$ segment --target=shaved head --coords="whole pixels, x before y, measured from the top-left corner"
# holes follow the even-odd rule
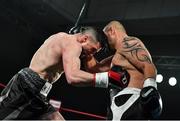
[[[126,31],[123,25],[118,21],[113,21],[109,22],[104,28],[103,31],[105,31],[109,29],[111,27],[113,27],[120,31],[127,33],[126,32]]]

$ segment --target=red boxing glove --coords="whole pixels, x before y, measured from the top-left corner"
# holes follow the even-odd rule
[[[110,71],[106,72],[98,73],[95,74],[94,82],[94,86],[97,87],[108,88],[106,87],[111,86],[117,88],[122,88],[120,89],[127,87],[129,82],[129,75],[126,70],[121,70],[123,69],[119,66],[113,66]]]

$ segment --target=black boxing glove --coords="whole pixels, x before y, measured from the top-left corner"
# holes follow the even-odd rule
[[[127,86],[129,82],[129,73],[128,75],[127,71],[123,70],[122,69],[120,66],[113,66],[110,71],[106,72],[98,73],[94,74],[94,86],[97,87],[101,87],[106,88],[108,87],[119,88],[121,89],[127,87]]]
[[[98,31],[98,33],[100,37],[100,39],[98,39],[102,42],[100,42],[102,47],[99,51],[94,54],[94,56],[97,62],[99,62],[99,63],[105,59],[115,54],[115,50],[111,49],[108,42],[107,38],[103,31]]]
[[[161,116],[162,108],[162,100],[160,94],[157,89],[157,85],[155,79],[151,78],[147,78],[149,79],[146,79],[144,83],[143,88],[140,93],[140,97],[141,105],[144,111],[144,115],[150,119],[155,119],[159,118],[160,114]]]

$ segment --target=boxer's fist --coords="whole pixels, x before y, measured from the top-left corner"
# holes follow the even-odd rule
[[[109,72],[109,86],[112,87],[124,88],[128,86],[130,77],[127,71],[122,69],[122,67],[120,66],[113,66]]]
[[[140,94],[140,98],[142,107],[144,110],[145,115],[151,119],[157,119],[160,115],[162,111],[162,100],[160,94],[157,89],[155,85],[154,87],[152,84],[148,85],[147,85],[141,90]],[[149,79],[148,79],[144,81],[149,81]],[[152,79],[151,81],[150,83],[152,83]],[[155,80],[154,81],[156,84]]]
[[[123,69],[119,66],[113,66],[110,71],[101,73],[96,73],[95,76],[94,81],[95,79],[95,87],[102,87],[107,88],[108,86],[116,88],[120,88],[121,89],[127,87],[127,86],[129,82],[129,74],[126,72],[128,71],[122,70]]]
[[[107,39],[109,39],[107,37],[102,30],[100,31],[98,31],[99,38],[101,45],[101,49],[97,51],[94,55],[94,57],[96,60],[96,61],[100,63],[107,58],[108,58],[114,55],[116,51],[115,49],[110,48],[110,46]]]

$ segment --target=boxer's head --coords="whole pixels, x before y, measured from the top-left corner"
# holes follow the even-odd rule
[[[106,25],[103,30],[103,31],[105,34],[107,36],[110,47],[114,47],[116,43],[117,39],[118,41],[118,36],[122,36],[118,33],[126,33],[126,31],[122,24],[120,22],[116,21],[112,21]]]
[[[99,38],[100,40],[98,33],[96,29],[92,27],[82,27],[80,31],[81,35],[79,39],[80,43],[81,42],[84,53],[88,54],[92,54],[95,53],[99,48],[100,50],[101,45],[100,47],[100,42]]]

